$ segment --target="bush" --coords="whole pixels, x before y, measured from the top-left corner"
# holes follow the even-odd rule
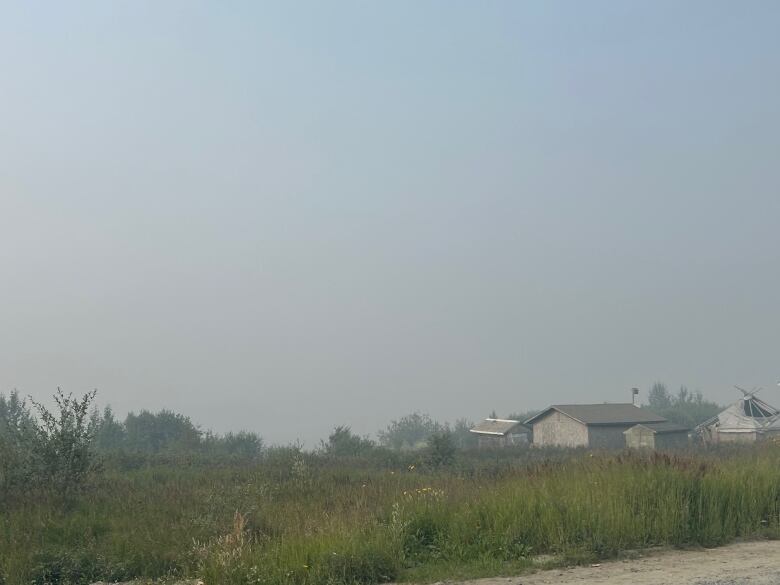
[[[94,432],[89,423],[88,412],[97,391],[88,392],[80,399],[74,398],[72,394],[65,395],[59,387],[54,397],[58,412],[53,413],[41,404],[33,401],[38,417],[33,448],[40,480],[49,486],[56,488],[60,495],[67,496],[81,487],[88,474],[96,468],[96,459],[92,447]]]
[[[431,558],[440,558],[443,545],[446,541],[446,532],[445,525],[441,518],[429,510],[413,515],[405,527],[402,539],[402,544],[404,556],[409,561],[417,562]]]
[[[451,433],[447,431],[432,434],[428,440],[428,445],[427,462],[433,467],[450,466],[455,460],[456,447]]]
[[[385,430],[379,431],[378,436],[381,444],[394,449],[413,449],[425,443],[432,434],[446,430],[446,426],[434,421],[428,414],[414,413],[391,422]]]
[[[231,432],[224,435],[206,434],[203,440],[203,450],[206,455],[222,457],[237,461],[252,462],[258,460],[262,453],[263,447],[263,439],[254,433],[245,431],[235,433]]]
[[[93,429],[95,436],[95,448],[99,453],[113,452],[121,450],[126,446],[126,434],[124,425],[116,419],[110,406],[106,406],[101,414],[97,409],[93,410],[90,423]]]
[[[153,454],[164,452],[197,452],[201,445],[201,432],[192,422],[189,417],[167,410],[161,410],[157,414],[144,410],[137,414],[129,413],[124,423],[127,450]]]
[[[13,391],[8,398],[0,393],[0,497],[6,497],[12,492],[21,488],[28,483],[34,473],[33,464],[33,445],[35,437],[35,422],[24,400],[20,399],[17,391]]]
[[[366,437],[361,437],[353,433],[349,426],[336,426],[333,431],[329,436],[327,442],[322,442],[322,449],[326,454],[340,457],[349,456],[353,457],[364,455],[372,451],[375,447],[374,442]]]

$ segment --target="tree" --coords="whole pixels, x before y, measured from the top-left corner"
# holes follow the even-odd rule
[[[81,487],[88,474],[96,468],[96,460],[93,448],[94,431],[89,423],[90,406],[95,398],[96,391],[87,392],[79,400],[71,394],[65,395],[59,387],[54,396],[56,407],[54,413],[41,404],[31,400],[37,414],[37,420],[33,449],[37,465],[42,481],[58,490],[61,495],[66,496]]]
[[[329,436],[327,442],[322,442],[322,449],[327,454],[337,456],[357,456],[362,455],[372,450],[375,446],[374,442],[367,437],[361,437],[353,433],[349,426],[341,425],[334,428],[333,432]]]
[[[0,495],[4,495],[12,490],[20,487],[28,481],[33,473],[33,445],[35,437],[35,422],[29,409],[24,400],[20,398],[18,391],[14,390],[8,397],[0,393]]]
[[[409,449],[424,446],[426,441],[432,434],[445,430],[446,426],[435,421],[427,414],[415,412],[390,423],[386,429],[378,433],[379,440],[382,445],[397,449]]]
[[[434,467],[439,467],[451,465],[455,461],[456,447],[451,431],[445,430],[434,433],[428,437],[427,444],[428,448],[427,459],[428,463]]]
[[[459,449],[466,449],[476,447],[478,443],[478,439],[476,435],[469,430],[474,427],[473,422],[463,418],[457,420],[453,426],[452,433],[452,437],[455,444]]]
[[[714,402],[705,400],[701,391],[691,393],[685,386],[681,386],[677,396],[672,402],[672,407],[663,413],[663,416],[676,423],[692,427],[716,415],[722,410],[721,406]]]
[[[701,391],[690,392],[686,386],[681,386],[676,396],[669,394],[666,385],[660,382],[655,382],[648,395],[648,406],[655,413],[675,423],[691,428],[718,414],[723,408],[716,403],[705,399]]]
[[[102,453],[119,451],[124,449],[126,445],[126,432],[123,424],[115,418],[114,414],[110,406],[106,406],[101,414],[97,409],[93,410],[90,423],[93,429],[95,437],[95,449]]]
[[[137,414],[129,413],[124,424],[128,449],[132,451],[151,454],[155,454],[163,452],[194,452],[200,447],[202,433],[191,421],[189,417],[167,410],[154,413],[145,410]]]
[[[664,410],[670,408],[672,405],[672,399],[665,385],[660,382],[655,382],[648,393],[648,404],[651,409],[660,410]]]
[[[204,449],[209,453],[216,455],[231,457],[237,459],[249,461],[257,460],[261,455],[263,448],[263,439],[255,433],[247,431],[241,431],[239,432],[229,432],[223,435],[219,435],[208,433],[204,436],[202,441]]]

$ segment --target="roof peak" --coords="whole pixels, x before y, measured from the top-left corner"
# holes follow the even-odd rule
[[[598,403],[594,404],[560,404],[552,405],[537,415],[524,422],[528,424],[538,420],[553,410],[557,411],[586,425],[622,425],[649,422],[665,422],[667,419],[653,412],[630,403]]]
[[[604,402],[600,403],[577,403],[561,404],[557,404],[551,405],[551,407],[562,406],[578,406],[582,407],[599,406],[633,406],[637,408],[641,408],[640,406],[633,403],[627,402]]]

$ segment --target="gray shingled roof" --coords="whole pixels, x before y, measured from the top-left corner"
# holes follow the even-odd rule
[[[653,431],[657,434],[662,434],[678,432],[688,432],[690,429],[672,422],[667,421],[665,422],[639,423],[638,424]]]
[[[531,424],[552,410],[556,410],[587,425],[620,425],[659,422],[666,422],[665,418],[645,409],[641,409],[630,403],[619,403],[611,404],[606,403],[602,404],[553,405],[525,422],[525,424]]]
[[[520,421],[500,419],[494,419],[488,418],[478,424],[469,431],[478,434],[482,434],[500,436],[504,436],[512,432],[517,433],[530,432],[528,428],[521,424]]]

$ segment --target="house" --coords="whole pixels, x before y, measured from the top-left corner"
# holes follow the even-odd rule
[[[625,431],[638,424],[667,422],[665,418],[629,403],[619,403],[606,404],[552,405],[524,423],[532,427],[533,446],[549,446],[607,448],[622,449],[626,444]]]
[[[503,419],[487,418],[469,431],[478,436],[478,446],[481,448],[490,448],[511,446],[518,445],[525,445],[529,443],[530,429],[522,424],[520,421]]]
[[[625,439],[626,447],[637,449],[655,449],[662,450],[683,448],[688,445],[688,437],[689,429],[675,423],[669,422],[640,423],[633,426],[623,432]]]
[[[738,400],[716,416],[698,426],[695,430],[698,436],[708,443],[753,443],[774,436],[780,435],[780,411],[755,396],[757,390],[749,391],[740,389],[743,393],[743,397]]]

